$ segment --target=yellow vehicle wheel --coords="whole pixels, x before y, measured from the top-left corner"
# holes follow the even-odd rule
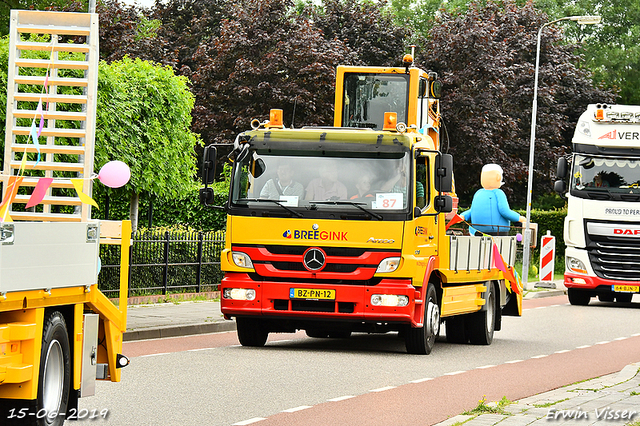
[[[38,426],[61,426],[64,422],[66,415],[69,393],[71,375],[70,348],[66,324],[61,312],[55,311],[46,316],[43,332],[37,402],[36,407],[36,418]]]
[[[429,283],[426,293],[425,302],[425,310],[423,327],[419,328],[407,328],[405,336],[405,344],[408,353],[415,354],[420,354],[427,355],[431,353],[440,330],[440,309],[437,298],[435,287],[432,283]]]

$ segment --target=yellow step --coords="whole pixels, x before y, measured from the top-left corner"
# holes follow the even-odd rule
[[[32,323],[18,322],[12,322],[14,323],[0,324],[0,343],[3,343],[11,341],[15,341],[30,340],[34,339],[36,331],[36,324]]]

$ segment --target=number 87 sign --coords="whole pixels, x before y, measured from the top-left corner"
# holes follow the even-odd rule
[[[376,209],[403,209],[403,193],[377,193],[376,196]]]

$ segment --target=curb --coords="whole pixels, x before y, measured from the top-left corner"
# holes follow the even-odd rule
[[[557,290],[548,290],[536,292],[531,292],[524,298],[526,299],[530,299],[541,298],[557,296],[564,295],[566,294],[565,290],[561,290],[559,289]]]
[[[236,331],[236,325],[235,321],[218,321],[216,322],[202,323],[186,325],[172,326],[135,330],[125,332],[123,336],[123,342],[132,341],[155,339],[170,337],[175,337],[200,334],[204,334],[231,331]]]

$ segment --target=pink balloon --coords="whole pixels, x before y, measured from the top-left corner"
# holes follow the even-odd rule
[[[117,161],[111,161],[105,164],[101,169],[98,175],[98,179],[105,185],[111,188],[118,188],[124,186],[129,181],[131,174],[129,166],[123,162],[115,160]]]
[[[516,238],[518,242],[522,242],[523,237],[521,233],[517,233],[516,236]]]

